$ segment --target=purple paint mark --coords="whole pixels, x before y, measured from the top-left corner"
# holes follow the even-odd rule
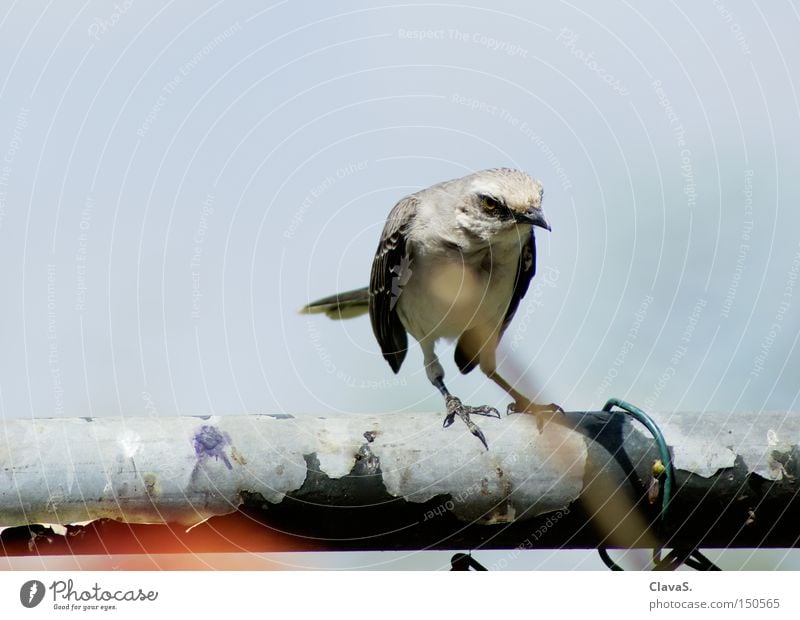
[[[193,441],[196,454],[199,460],[210,456],[216,459],[221,459],[229,470],[233,468],[225,452],[225,448],[232,443],[228,434],[221,431],[214,426],[210,425],[204,425],[195,433]]]

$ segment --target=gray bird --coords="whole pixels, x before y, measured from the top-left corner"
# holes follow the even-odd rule
[[[455,362],[464,375],[478,365],[484,374],[514,398],[507,411],[539,412],[561,410],[557,405],[537,405],[518,392],[496,370],[496,348],[528,289],[536,269],[535,226],[551,230],[542,210],[542,184],[524,172],[503,168],[480,171],[421,190],[400,200],[390,212],[373,261],[369,286],[320,299],[305,306],[301,313],[324,313],[335,319],[354,317],[369,312],[374,333],[384,357],[395,373],[399,372],[408,348],[407,332],[421,344],[427,377],[445,398],[447,414],[443,426],[450,427],[457,415],[488,448],[484,434],[470,419],[470,414],[499,417],[497,410],[488,406],[467,406],[449,392],[444,382],[445,373],[434,350],[438,339],[457,340]]]

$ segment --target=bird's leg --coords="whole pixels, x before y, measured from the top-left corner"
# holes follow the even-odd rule
[[[464,405],[461,400],[450,393],[444,382],[444,372],[433,350],[432,345],[423,346],[423,351],[425,358],[426,372],[430,381],[439,391],[445,399],[447,414],[443,422],[443,427],[447,428],[453,423],[456,416],[460,417],[467,426],[471,433],[479,439],[488,450],[488,445],[485,436],[478,426],[470,418],[470,414],[481,415],[500,418],[500,414],[495,408],[487,406],[480,406],[476,407]]]
[[[478,426],[470,419],[470,414],[482,415],[484,416],[500,418],[500,414],[495,408],[488,406],[472,406],[464,405],[459,398],[452,395],[447,389],[441,377],[433,383],[437,388],[441,392],[445,399],[447,414],[443,422],[443,427],[446,428],[453,424],[455,417],[458,416],[466,425],[472,434],[478,438],[488,450],[488,445],[485,436]]]
[[[507,414],[516,413],[531,413],[537,416],[537,427],[542,430],[545,419],[550,417],[554,413],[560,412],[563,413],[563,409],[558,405],[554,403],[546,404],[538,404],[526,397],[518,391],[510,384],[494,369],[484,371],[487,376],[513,398],[514,402],[510,403],[507,410]]]

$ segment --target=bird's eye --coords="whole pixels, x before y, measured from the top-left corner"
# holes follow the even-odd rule
[[[503,207],[501,202],[491,196],[485,195],[481,196],[482,204],[485,210],[491,212],[492,212]]]

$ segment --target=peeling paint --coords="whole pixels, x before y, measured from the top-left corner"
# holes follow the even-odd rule
[[[356,454],[354,466],[350,473],[357,475],[374,475],[378,473],[380,465],[380,460],[371,451],[369,443],[364,443]]]
[[[516,519],[516,511],[512,503],[505,501],[497,509],[490,513],[484,521],[486,525],[504,524],[513,523]]]
[[[195,417],[161,418],[96,418],[90,423],[82,419],[6,420],[4,431],[8,440],[0,443],[0,469],[15,491],[0,498],[0,527],[36,522],[83,522],[105,517],[136,523],[176,522],[188,526],[234,511],[244,494],[258,495],[268,504],[277,504],[302,487],[310,475],[304,455],[314,455],[320,473],[332,480],[366,474],[370,479],[346,484],[378,484],[389,496],[420,504],[442,496],[453,505],[449,513],[466,522],[505,523],[563,509],[580,497],[587,472],[587,437],[558,424],[546,424],[540,433],[534,417],[520,414],[482,423],[490,448],[487,452],[462,424],[442,429],[440,413],[358,416],[277,418],[272,416],[211,416],[202,421]],[[656,417],[675,456],[675,468],[707,477],[733,467],[735,461],[768,480],[790,479],[798,472],[796,439],[800,436],[800,422],[784,415],[785,424],[752,416],[742,425],[740,416],[732,416],[729,425],[718,429],[703,415],[682,414]],[[65,468],[64,454],[81,455]],[[649,442],[649,433],[632,425]]]
[[[776,481],[784,479],[787,474],[781,459],[776,459],[775,454],[789,454],[795,449],[800,435],[800,420],[791,414],[769,415],[743,412],[730,415],[721,427],[719,423],[721,416],[698,413],[660,414],[658,418],[663,433],[673,452],[673,464],[675,468],[708,478],[725,469],[732,468],[737,458],[741,458],[749,473],[755,474],[767,480]],[[774,427],[776,416],[783,421],[782,427]],[[649,439],[650,435],[644,429],[637,431]]]
[[[236,447],[231,447],[231,457],[234,461],[243,466],[247,464],[246,458],[240,454]]]
[[[348,474],[353,468],[356,453],[363,440],[363,436],[354,435],[352,421],[343,417],[339,419],[325,419],[321,425],[317,419],[314,437],[315,441],[314,450],[320,463],[320,470],[332,478],[340,478]]]
[[[149,498],[154,499],[161,495],[162,490],[158,482],[158,476],[153,473],[146,473],[142,479],[145,486],[145,492]]]
[[[127,459],[133,459],[140,448],[141,443],[141,439],[139,435],[133,431],[126,428],[119,437],[119,444],[123,457]]]
[[[581,435],[556,424],[547,424],[540,433],[534,416],[516,415],[482,425],[491,449],[485,450],[466,429],[451,439],[442,436],[438,417],[431,421],[430,435],[435,437],[436,445],[432,446],[423,438],[420,452],[409,450],[407,445],[399,445],[382,437],[371,444],[373,452],[380,458],[385,484],[390,494],[414,502],[425,502],[438,495],[449,495],[454,498],[453,514],[464,521],[494,522],[498,519],[497,506],[506,506],[503,513],[518,518],[529,518],[567,506],[579,496],[582,490],[587,451],[585,441]]]
[[[567,505],[579,495],[586,457],[585,441],[578,435],[552,424],[540,434],[530,416],[514,416],[482,425],[492,448],[487,453],[465,428],[441,429],[441,413],[325,418],[277,418],[270,416],[210,416],[201,422],[195,417],[152,420],[148,418],[95,418],[88,433],[85,420],[9,420],[5,432],[23,440],[0,445],[0,467],[5,467],[19,494],[29,500],[24,510],[19,505],[0,505],[0,525],[16,525],[32,521],[88,521],[106,517],[141,523],[170,521],[189,525],[235,510],[243,493],[257,494],[274,505],[303,486],[308,473],[304,454],[315,454],[321,474],[335,480],[352,473],[364,475],[382,474],[382,484],[390,495],[421,503],[439,494],[459,498],[452,511],[459,519],[491,521],[532,516]],[[64,469],[62,459],[71,450],[82,457]],[[41,496],[43,476],[58,494]],[[552,453],[572,455],[565,464],[552,457]],[[70,478],[81,483],[69,486]]]
[[[779,445],[780,441],[777,433],[774,429],[770,428],[767,432],[767,445],[770,447],[775,447]]]
[[[694,428],[687,428],[683,425],[669,421],[661,424],[661,430],[672,450],[673,466],[677,469],[688,471],[706,478],[713,476],[720,470],[733,467],[736,459],[736,454],[729,446],[721,444],[717,436],[697,432]],[[639,425],[633,424],[637,431],[649,441],[653,438],[648,431]]]

